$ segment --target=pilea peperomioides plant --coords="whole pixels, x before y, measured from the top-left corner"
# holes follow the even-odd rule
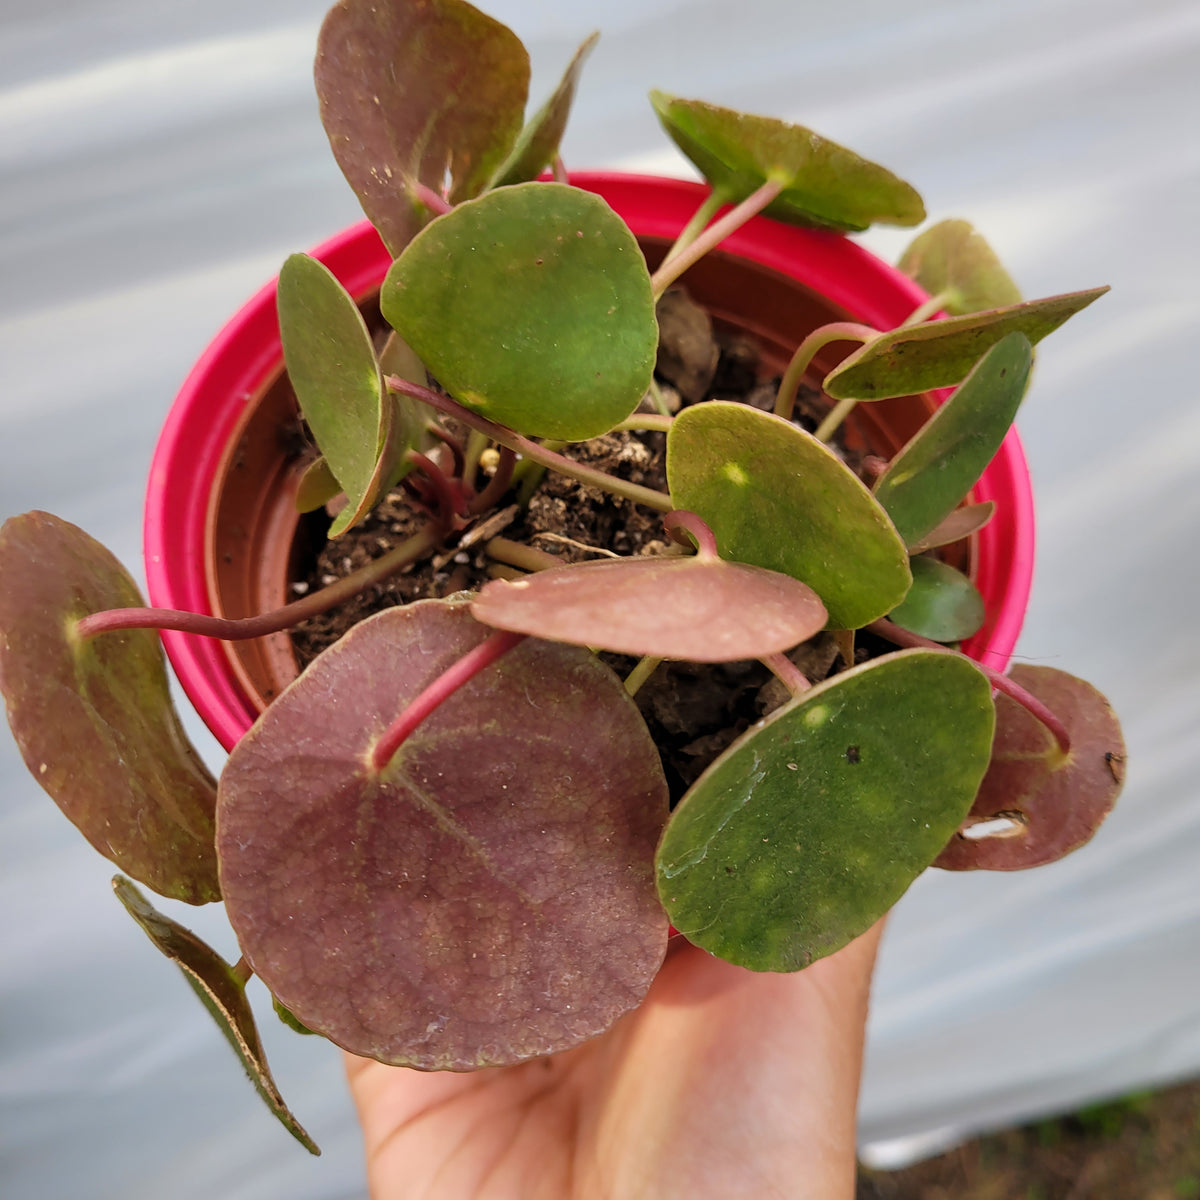
[[[417,532],[369,566],[278,611],[236,621],[145,608],[120,564],[82,531],[42,512],[9,519],[0,535],[0,676],[12,728],[30,769],[91,843],[137,881],[190,904],[224,899],[243,957],[229,965],[117,877],[117,896],[208,1004],[276,1114],[313,1151],[270,1080],[244,989],[257,974],[288,1023],[390,1064],[460,1071],[553,1053],[600,1033],[642,1000],[662,961],[670,927],[721,957],[755,970],[795,971],[843,946],[883,915],[925,867],[1014,869],[1050,861],[1086,841],[1113,804],[1124,772],[1121,733],[1102,695],[1061,671],[1024,666],[1007,678],[956,651],[986,619],[980,592],[942,553],[993,517],[970,493],[1005,437],[1026,389],[1034,344],[1106,289],[1024,302],[984,242],[963,222],[943,222],[919,236],[901,263],[933,297],[894,331],[837,321],[803,339],[776,389],[773,412],[731,401],[669,395],[655,378],[659,301],[697,259],[756,213],[842,232],[924,220],[920,196],[889,172],[795,125],[653,93],[664,128],[709,180],[712,193],[652,275],[632,233],[601,198],[568,185],[556,152],[589,38],[549,101],[523,126],[528,58],[513,33],[459,0],[340,0],[323,25],[316,70],[323,119],[339,162],[395,258],[379,297],[391,336],[374,339],[353,300],[319,261],[296,254],[281,269],[278,304],[287,368],[316,451],[300,492],[307,508],[329,505],[336,539],[399,487],[419,520]],[[382,610],[319,655],[241,740],[215,783],[190,748],[169,702],[157,628],[232,639],[286,629],[414,563],[486,543],[498,577],[481,587]],[[760,721],[715,748],[706,767],[674,798],[637,696],[664,661],[766,664],[781,698]],[[666,537],[649,554],[576,562],[497,535],[554,475],[661,514]],[[853,406],[947,386],[954,394],[889,462],[883,447],[855,473],[837,443]],[[665,492],[581,462],[577,444],[614,433],[631,440],[665,438]],[[806,381],[824,416],[811,432],[796,416],[796,395]],[[834,340],[860,347],[814,379],[814,356]]]

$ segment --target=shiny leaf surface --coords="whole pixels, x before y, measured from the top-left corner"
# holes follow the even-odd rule
[[[479,194],[509,153],[521,129],[529,79],[528,54],[513,31],[461,0],[423,0],[419,3],[378,3],[373,0],[339,0],[326,16],[319,36],[315,72],[321,118],[339,166],[392,254],[397,256],[431,215],[406,184],[412,179],[440,194],[446,182],[451,204]]]
[[[773,118],[744,113],[695,100],[686,100],[653,90],[650,99],[667,133],[712,184],[734,202],[742,200],[771,178],[786,181],[785,191],[764,211],[780,220],[847,231],[862,230],[877,222],[906,226],[918,224],[926,215],[919,193],[892,172],[803,127]]]
[[[894,608],[905,595],[911,580],[906,549],[888,517],[859,480],[817,439],[777,417],[740,404],[716,401],[685,408],[673,423],[667,438],[667,475],[675,506],[697,513],[714,529],[721,557],[781,572],[808,584],[824,602],[832,628],[858,628]]]
[[[761,657],[791,648],[822,630],[827,612],[814,591],[790,576],[747,565],[706,558],[661,557],[604,560],[542,571],[516,582],[494,581],[485,586],[470,607],[476,619],[494,627],[627,654],[705,662],[722,662]]]
[[[631,414],[649,386],[658,344],[649,274],[632,233],[602,199],[578,189],[552,183],[529,183],[498,189],[443,216],[423,231],[389,270],[381,295],[383,313],[452,396],[478,413],[527,435],[577,440],[598,436]]]
[[[1050,731],[1017,702],[1004,694],[996,697],[997,727],[991,763],[969,815],[970,824],[1008,819],[1002,835],[974,838],[956,832],[938,857],[936,866],[954,870],[1020,870],[1055,861],[1088,842],[1113,806],[1124,784],[1126,753],[1120,726],[1106,698],[1087,682],[1053,668],[1018,664],[1010,672],[1012,679],[1046,704],[1066,727],[1070,735],[1072,750],[1064,755]]]
[[[847,357],[824,381],[825,390],[833,397],[875,400],[954,385],[962,381],[982,355],[1000,340],[1014,331],[1023,333],[1034,345],[1110,289],[1104,287],[1035,300],[1008,307],[900,328],[881,335]]]
[[[672,815],[657,855],[659,891],[672,923],[690,940],[724,959],[757,970],[795,971],[841,948],[884,914],[930,862],[968,810],[987,764],[994,720],[988,681],[965,657],[936,651],[908,650],[880,658],[827,680],[783,707],[732,745],[696,782]]]
[[[145,606],[134,582],[108,550],[78,528],[47,513],[33,512],[6,521],[0,534],[0,682],[12,730],[28,769],[95,849],[119,867],[161,894],[197,905],[220,898],[213,843],[214,783],[182,729],[170,699],[164,657],[156,632],[132,629],[80,639],[74,631],[79,618],[107,609]]]
[[[1025,392],[1032,364],[1032,346],[1023,333],[1015,332],[1004,337],[983,356],[963,382],[892,461],[873,489],[876,499],[888,513],[901,536],[910,546],[930,532],[960,504],[994,457],[1009,430]]]
[[[956,569],[936,559],[916,556],[911,562],[913,580],[911,588],[901,604],[889,614],[889,619],[904,629],[942,643],[957,642],[969,637],[981,628],[986,615],[982,597],[971,581]]]
[[[666,816],[667,790],[656,748],[618,678],[584,649],[530,639],[473,679],[422,722],[381,773],[370,767],[372,746],[410,700],[489,633],[460,603],[424,601],[383,612],[359,624],[320,657],[274,702],[232,753],[219,787],[218,844],[227,909],[249,964],[298,1020],[356,1053],[425,1069],[473,1069],[555,1052],[599,1034],[642,999],[664,955],[667,927],[653,884],[653,852]]]

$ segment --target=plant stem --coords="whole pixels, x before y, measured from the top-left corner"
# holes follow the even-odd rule
[[[485,433],[494,441],[513,450],[517,453],[568,477],[662,512],[670,511],[673,505],[667,494],[617,478],[553,452],[532,440],[473,412],[447,396],[398,377],[388,376],[385,381],[389,388],[410,396]]]
[[[535,572],[564,566],[563,560],[559,557],[531,546],[502,537],[493,537],[484,546],[485,553],[495,561],[519,568],[527,572]]]
[[[854,398],[846,398],[839,401],[819,425],[814,435],[819,441],[828,442],[847,417],[858,404],[858,400]]]
[[[382,735],[371,752],[371,765],[377,773],[383,770],[407,738],[430,714],[479,673],[523,641],[527,635],[501,630],[497,630],[452,665],[425,688],[404,710]]]
[[[644,656],[634,667],[624,681],[624,689],[629,696],[635,696],[640,689],[662,662],[662,658],[651,656]]]
[[[688,510],[677,509],[667,513],[663,519],[663,525],[675,541],[682,545],[687,545],[687,535],[694,541],[698,558],[712,560],[720,558],[714,533],[709,525],[695,513]],[[679,529],[685,531],[682,539],[678,533]]]
[[[444,528],[450,529],[454,527],[456,517],[466,515],[466,503],[461,486],[457,480],[451,480],[440,467],[427,456],[415,450],[408,450],[405,457],[419,469],[431,485],[436,501],[438,519]]]
[[[655,407],[662,416],[669,418],[672,416],[671,412],[663,396],[656,379],[652,375],[650,381],[648,391]]]
[[[624,431],[644,431],[669,432],[675,418],[669,414],[636,413],[613,426],[613,432]]]
[[[793,697],[797,696],[810,689],[812,685],[808,679],[784,653],[779,652],[759,658],[784,685]]]
[[[516,454],[507,447],[501,447],[498,462],[494,473],[488,484],[467,506],[469,515],[477,515],[497,506],[511,485],[513,473],[516,463]]]
[[[231,972],[238,981],[244,986],[254,974],[253,970],[248,963],[243,955],[231,968]]]
[[[460,473],[464,483],[473,488],[482,454],[489,444],[489,439],[478,430],[470,429],[468,433],[464,452],[460,468]]]
[[[78,635],[85,638],[112,631],[138,628],[169,629],[232,641],[258,637],[281,631],[322,613],[351,598],[418,559],[439,543],[442,533],[436,523],[432,523],[386,554],[331,585],[271,612],[248,618],[229,619],[177,610],[134,608],[108,610],[84,616],[76,625]]]
[[[569,185],[569,174],[561,156],[556,153],[551,165],[552,174],[554,181],[565,185]]]
[[[728,213],[708,227],[686,248],[661,264],[651,278],[653,295],[657,301],[669,286],[709,251],[769,205],[785,189],[786,181],[773,178],[765,183]]]
[[[781,380],[774,408],[775,415],[789,421],[792,417],[795,398],[804,376],[818,352],[827,345],[840,340],[864,343],[878,336],[878,331],[869,326],[852,322],[835,322],[818,327],[805,337],[795,351]]]
[[[1054,737],[1064,755],[1069,754],[1071,749],[1071,741],[1069,733],[1059,718],[1040,700],[1007,676],[980,662],[974,662],[975,666],[985,674],[995,690],[1003,692],[1023,707],[1047,728]],[[868,625],[866,629],[900,646],[933,649],[956,654],[960,652],[903,629],[886,619],[881,619]]]
[[[944,289],[920,305],[901,323],[900,328],[906,328],[922,323],[943,309],[948,301],[954,298],[957,289]]]
[[[443,215],[451,211],[453,206],[441,195],[416,179],[410,179],[407,184],[418,201],[436,215]]]
[[[665,264],[693,243],[719,209],[728,199],[728,194],[714,187],[689,220],[667,252],[662,261]]]

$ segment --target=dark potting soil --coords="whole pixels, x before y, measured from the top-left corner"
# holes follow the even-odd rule
[[[514,574],[484,551],[489,538],[499,536],[552,554],[566,565],[605,555],[654,555],[669,549],[659,513],[549,471],[524,509],[513,502],[474,521],[437,553],[369,589],[337,609],[307,621],[291,634],[302,667],[360,620],[387,607],[481,588],[490,579]],[[789,697],[784,688],[760,662],[753,660],[719,665],[665,661],[639,690],[636,701],[661,753],[674,802],[738,735]],[[780,380],[760,378],[758,346],[744,336],[714,331],[708,318],[680,289],[672,289],[659,305],[660,343],[656,379],[671,410],[709,398],[738,401],[770,412]],[[297,596],[326,586],[387,552],[419,529],[426,518],[398,488],[360,524],[331,543],[325,537],[329,514],[311,514],[306,529],[313,545],[306,570],[293,586]],[[563,454],[623,479],[665,492],[665,435],[657,432],[622,432],[567,446]],[[825,632],[792,651],[789,656],[812,683],[827,677],[839,662],[834,638]],[[795,421],[811,433],[833,402],[810,387],[802,386],[795,407]],[[635,658],[608,653],[601,656],[623,678],[637,662]],[[868,479],[870,463],[839,450],[859,476]],[[642,411],[655,411],[647,399]]]

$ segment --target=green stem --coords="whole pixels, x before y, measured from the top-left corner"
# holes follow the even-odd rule
[[[653,403],[660,414],[669,418],[672,414],[663,396],[656,379],[652,375],[651,377],[648,390]]]
[[[145,608],[114,609],[91,614],[77,622],[76,632],[84,638],[110,631],[133,628],[169,629],[232,641],[260,637],[286,629],[341,604],[420,558],[439,543],[443,530],[432,522],[423,529],[389,552],[335,583],[283,607],[258,616],[240,619],[228,619],[176,610]]]
[[[669,414],[636,413],[613,427],[613,432],[624,431],[655,431],[665,433],[669,431],[675,418]]]
[[[244,956],[238,959],[237,963],[231,967],[231,973],[243,987],[247,983],[254,973]]]
[[[468,434],[466,446],[460,470],[461,477],[467,485],[473,487],[478,471],[481,456],[489,444],[490,439],[484,434],[477,430],[471,429]]]
[[[819,425],[814,436],[820,441],[827,443],[859,402],[856,398],[846,398],[839,401]]]
[[[671,284],[706,254],[770,204],[783,191],[786,184],[784,180],[772,179],[765,183],[728,213],[705,229],[688,247],[661,264],[651,278],[653,295],[657,301]]]
[[[500,563],[519,568],[527,572],[534,572],[562,567],[564,563],[562,559],[554,555],[531,546],[502,537],[494,537],[487,542],[484,548],[489,557]]]
[[[898,328],[905,328],[922,323],[943,309],[946,305],[956,294],[956,289],[944,289],[916,308],[901,324]]]
[[[728,193],[714,187],[681,231],[661,262],[666,263],[693,243],[722,205],[728,201]]]
[[[668,494],[617,478],[548,450],[536,442],[473,412],[447,396],[398,377],[388,376],[385,381],[389,388],[411,396],[486,433],[492,440],[513,450],[517,453],[568,477],[661,512],[668,512],[674,507]]]
[[[634,667],[624,681],[624,689],[629,696],[635,696],[640,689],[662,662],[662,658],[651,656],[644,656]]]
[[[799,386],[817,353],[827,345],[837,341],[853,341],[864,343],[878,336],[878,331],[869,326],[853,322],[835,322],[818,327],[805,337],[795,351],[781,380],[774,408],[775,415],[789,421],[792,417],[795,399]]]

